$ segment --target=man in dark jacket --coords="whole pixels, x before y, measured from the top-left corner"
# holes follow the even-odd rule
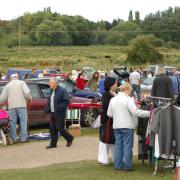
[[[173,88],[171,79],[167,76],[166,75],[165,69],[163,68],[159,68],[158,72],[158,76],[155,79],[153,83],[152,89],[151,91],[151,95],[156,97],[173,98]]]
[[[57,147],[58,135],[58,130],[63,137],[64,137],[67,142],[67,147],[71,146],[72,143],[74,138],[69,132],[65,130],[64,126],[65,124],[66,112],[69,102],[69,96],[67,91],[62,87],[58,85],[58,79],[57,79],[54,77],[52,77],[49,82],[50,87],[53,91],[51,96],[49,105],[50,107],[51,113],[50,130],[51,140],[50,144],[45,148],[55,148]]]

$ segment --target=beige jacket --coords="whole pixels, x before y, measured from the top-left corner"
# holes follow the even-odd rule
[[[11,109],[21,107],[27,107],[27,100],[33,99],[32,98],[32,97],[29,89],[27,85],[24,81],[19,80],[15,79],[17,80],[11,80],[4,88],[0,97],[0,102],[8,102],[8,109]]]

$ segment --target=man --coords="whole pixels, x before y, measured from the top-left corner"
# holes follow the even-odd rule
[[[69,102],[69,96],[67,91],[62,87],[58,85],[58,80],[56,77],[52,77],[49,82],[50,88],[53,90],[52,95],[51,95],[49,104],[51,113],[50,130],[51,140],[50,144],[46,147],[47,149],[51,148],[55,148],[57,147],[58,135],[58,130],[63,137],[64,137],[67,142],[67,147],[70,147],[72,143],[74,138],[71,134],[66,131],[64,127],[65,123],[66,112]]]
[[[173,91],[174,97],[175,102],[177,98],[180,93],[180,72],[176,70],[178,69],[174,68],[172,72],[173,74],[173,76],[170,76],[171,80],[172,80]]]
[[[99,88],[99,92],[102,94],[105,92],[104,85],[105,80],[107,76],[107,73],[104,74],[106,75],[100,75],[99,86],[98,84]]]
[[[139,74],[138,70],[134,70],[130,75],[129,79],[130,81],[131,86],[132,84],[132,92],[131,94],[132,96],[135,90],[136,93],[139,101],[141,97],[140,92],[140,81],[141,83],[140,78],[140,72]]]
[[[131,85],[128,83],[126,83],[121,86],[120,87],[121,92],[119,92],[117,96],[113,97],[110,101],[107,114],[109,117],[113,118],[113,126],[115,138],[115,148],[114,165],[115,169],[120,170],[124,170],[128,171],[132,169],[132,150],[133,146],[134,130],[137,124],[137,117],[149,117],[151,112],[147,111],[141,110],[137,108],[132,97],[130,97],[131,91]]]
[[[31,74],[29,74],[29,78],[36,78],[36,69],[32,69],[31,72]]]
[[[31,101],[32,99],[32,97],[29,89],[27,85],[24,81],[18,79],[18,74],[12,74],[11,76],[11,80],[4,88],[0,97],[0,102],[8,102],[8,112],[10,120],[10,132],[13,139],[13,142],[16,143],[17,141],[17,130],[16,132],[17,121],[19,118],[20,126],[20,141],[22,142],[26,142],[28,138],[27,133],[27,101]]]
[[[169,98],[173,98],[173,88],[171,79],[167,76],[166,77],[166,72],[164,68],[162,67],[161,69],[161,66],[158,70],[158,74],[153,83],[152,89],[151,92],[151,96],[160,97]]]

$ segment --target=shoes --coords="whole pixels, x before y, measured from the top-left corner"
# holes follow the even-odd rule
[[[73,136],[72,139],[72,140],[66,143],[68,144],[65,146],[70,147],[72,145],[74,138]]]
[[[46,149],[56,148],[57,146],[58,145],[54,145],[50,144],[51,145],[46,146]]]

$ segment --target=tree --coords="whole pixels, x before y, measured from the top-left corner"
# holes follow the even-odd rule
[[[140,15],[139,11],[136,11],[135,14],[135,24],[136,22],[139,26],[140,20]]]
[[[37,30],[35,35],[38,42],[38,44],[43,45],[68,45],[69,43],[69,38],[66,27],[61,21],[58,21],[44,20],[45,21],[38,26],[37,25]]]
[[[149,64],[158,63],[162,63],[163,61],[163,56],[146,38],[137,38],[130,47],[128,51],[127,57],[126,61],[130,63],[131,64],[144,64],[151,63]]]
[[[129,22],[133,22],[133,15],[132,10],[130,10],[128,20]]]
[[[113,28],[111,30],[108,35],[106,42],[109,44],[126,45],[128,44],[128,41],[134,38],[141,33],[141,31],[140,27],[136,24],[132,22],[128,22],[129,21],[125,22],[119,22],[119,24]]]

